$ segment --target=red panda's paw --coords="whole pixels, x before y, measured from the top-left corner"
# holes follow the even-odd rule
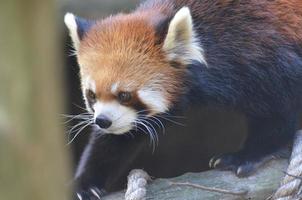
[[[76,192],[76,199],[79,200],[101,200],[101,196],[102,197],[107,193],[103,190],[101,190],[96,187],[92,187],[86,190],[83,190]]]
[[[210,160],[209,165],[211,168],[223,170],[228,170],[233,171],[236,175],[238,177],[246,177],[251,175],[260,167],[266,163],[274,159],[288,157],[288,152],[287,148],[285,148],[280,150],[273,153],[267,154],[266,155],[260,154],[256,156],[255,155],[251,156],[250,154],[246,154],[242,152],[230,153],[217,156],[214,157]]]
[[[236,170],[238,167],[239,162],[238,158],[234,155],[230,153],[229,154],[225,154],[219,155],[212,157],[209,163],[210,168],[224,170],[236,171]]]
[[[230,154],[225,154],[218,156],[213,157],[210,161],[209,164],[211,168],[223,170],[228,170],[232,171],[239,177],[246,177],[250,175],[254,172],[256,171],[260,164],[260,162],[258,161],[252,161],[243,157],[240,156],[236,153],[232,153],[234,154],[228,153]]]

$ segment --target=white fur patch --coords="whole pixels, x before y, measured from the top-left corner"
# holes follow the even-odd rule
[[[119,87],[118,83],[115,83],[111,85],[111,92],[112,94],[116,94],[118,90],[118,85]]]
[[[129,131],[133,128],[133,124],[136,120],[137,116],[136,112],[132,109],[128,107],[122,105],[116,101],[109,102],[105,102],[97,101],[99,102],[95,103],[93,107],[95,111],[94,114],[94,118],[102,114],[108,118],[112,121],[112,125],[107,129],[102,130],[106,133],[110,133],[120,135],[118,134],[123,134]]]
[[[207,63],[203,54],[203,50],[195,36],[193,25],[192,18],[190,11],[188,7],[183,7],[176,13],[174,17],[171,21],[169,26],[167,35],[163,47],[167,54],[169,60],[173,60],[177,59],[181,61],[185,64],[190,64],[193,59],[201,63]]]
[[[69,30],[70,36],[72,39],[74,47],[76,51],[79,49],[80,41],[79,36],[77,30],[77,24],[75,18],[75,16],[71,13],[67,13],[66,15],[65,13],[64,22],[65,24]]]
[[[88,76],[86,76],[82,78],[82,87],[85,89],[89,89],[93,91],[94,92],[96,92],[96,86],[95,81]]]
[[[167,111],[168,109],[168,102],[161,91],[156,90],[153,88],[144,88],[138,91],[138,95],[141,101],[147,105],[151,108],[153,112],[157,113],[161,113]]]

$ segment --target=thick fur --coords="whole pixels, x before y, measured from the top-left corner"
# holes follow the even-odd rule
[[[246,175],[253,171],[253,163],[257,163],[277,151],[291,141],[298,126],[301,107],[302,83],[302,2],[298,0],[278,0],[272,1],[246,0],[149,0],[142,4],[132,14],[121,14],[98,23],[89,30],[83,40],[79,51],[79,64],[86,67],[80,69],[83,77],[87,74],[92,74],[94,80],[103,87],[117,74],[122,79],[132,79],[136,87],[148,80],[164,79],[161,86],[170,89],[163,92],[168,100],[170,109],[185,108],[189,105],[211,105],[227,107],[244,114],[247,118],[249,134],[241,151],[236,153],[214,158],[212,166],[233,169],[239,175]],[[98,146],[93,146],[96,140],[92,140],[83,156],[76,178],[79,182],[80,188],[84,190],[92,186],[101,188],[112,189],[107,183],[115,181],[106,179],[115,171],[107,171],[111,167],[124,166],[124,173],[128,172],[128,164],[134,162],[142,147],[140,142],[133,140],[129,141],[123,136],[105,136],[108,138],[99,142]],[[196,61],[189,64],[179,59],[168,63],[163,55],[162,48],[170,21],[178,10],[185,6],[190,9],[193,20],[195,37],[199,43],[205,62]],[[102,73],[93,73],[101,65],[110,65],[115,71],[102,71]],[[132,157],[127,160],[120,159],[123,153],[131,151]],[[144,77],[135,72],[144,70]],[[122,42],[125,46],[117,51]],[[111,42],[109,46],[105,44],[106,40]],[[112,34],[105,34],[106,31],[112,31]],[[98,38],[107,38],[101,42]],[[143,43],[135,42],[135,38]],[[153,69],[144,66],[151,65]],[[157,74],[167,75],[162,77]]]

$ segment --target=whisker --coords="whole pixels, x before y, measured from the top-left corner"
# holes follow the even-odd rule
[[[167,117],[181,119],[186,119],[186,117],[185,116],[181,116],[173,115],[169,113],[165,112],[164,112],[160,115]]]
[[[150,111],[150,109],[145,109],[141,110],[135,113],[139,114],[147,111]]]
[[[68,45],[70,50],[69,51],[69,55],[70,57],[75,56],[76,56],[77,53],[73,46],[69,44],[70,45]]]
[[[136,121],[134,121],[135,132],[136,131],[137,133],[138,127]]]
[[[93,123],[94,122],[90,122],[88,123],[81,128],[75,135],[72,139],[73,140],[71,140],[66,144],[69,145],[77,138],[77,137],[81,132],[83,130],[87,127]]]
[[[75,103],[72,104],[78,108],[82,109],[82,110],[87,112],[87,109],[86,108],[79,105]]]
[[[140,120],[142,119],[138,120],[137,119],[137,123],[142,125],[147,131],[148,135],[150,136],[151,142],[153,149],[153,151],[154,153],[156,141],[154,133],[153,134],[152,129],[149,129],[151,128]]]
[[[150,135],[150,133],[148,127],[142,122],[138,119],[137,118],[136,123],[141,125],[147,130],[145,131],[144,129],[144,133],[147,133],[145,134]],[[139,126],[136,127],[141,130],[143,129]]]
[[[69,133],[71,133],[75,130],[74,129],[88,122],[90,120],[88,119],[84,121],[82,121],[74,125],[69,129]]]
[[[152,130],[153,130],[152,133],[154,136],[156,144],[158,145],[158,135],[156,130],[151,123],[146,120],[142,119],[140,119],[141,121],[147,123]]]
[[[154,116],[151,116],[151,118],[159,122],[160,125],[163,131],[164,134],[165,132],[165,127],[161,120]],[[157,123],[156,122],[156,124],[157,124]]]
[[[92,119],[89,119],[78,123],[71,127],[71,128],[68,133],[68,142],[70,138],[70,135],[74,132],[79,130],[81,128],[77,128],[80,127],[85,124],[89,123],[93,123]]]
[[[64,122],[63,124],[67,124],[72,121],[75,120],[88,120],[92,118],[90,117],[75,117],[77,118],[72,118]]]
[[[85,120],[93,117],[93,115],[89,113],[80,113],[82,114],[74,115],[70,115],[62,114],[63,117],[68,118],[69,118],[68,120],[63,123],[65,124],[71,122],[71,121],[76,119]]]
[[[133,139],[135,137],[132,131],[130,130],[127,134]]]
[[[185,126],[185,124],[178,122],[174,120],[170,119],[166,117],[164,117],[160,115],[156,116],[158,117],[173,123],[177,125],[184,126]]]
[[[81,113],[76,115],[72,115],[62,114],[61,116],[65,117],[66,118],[71,118],[85,116],[93,116],[91,114],[85,113]]]
[[[178,122],[172,119],[183,119],[187,118],[185,116],[181,116],[173,115],[167,112],[163,112],[161,113],[157,115],[156,114],[157,118],[161,118],[168,121],[181,126],[185,126],[185,124]],[[138,115],[143,112],[148,111],[156,111],[151,109],[146,109],[144,110],[143,110],[136,112]],[[151,118],[155,116],[148,116],[146,115],[147,118]]]
[[[161,115],[165,115],[165,117],[176,118],[183,119],[187,118],[184,116],[179,116],[170,114],[172,113],[166,112],[162,112]],[[137,112],[136,112],[137,114],[147,111],[151,112],[149,111],[157,111],[153,109],[145,109]]]
[[[94,116],[92,114],[86,113],[79,113],[81,114],[74,115],[62,114],[62,116],[67,118],[71,118],[79,116]]]
[[[163,134],[165,133],[165,129],[164,125],[161,121],[161,120],[153,116],[147,116],[149,117],[145,116],[139,116],[139,118],[143,118],[144,119],[149,120],[155,124],[156,124],[156,126],[160,128],[161,130],[162,128]]]
[[[150,138],[149,146],[150,145],[151,146],[152,145],[153,147],[153,140],[152,139],[149,133],[144,130],[143,128],[139,127],[136,128],[141,131],[145,134],[147,135],[150,136],[149,138]]]

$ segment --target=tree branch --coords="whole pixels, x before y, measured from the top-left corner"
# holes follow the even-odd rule
[[[187,182],[170,182],[171,185],[180,186],[186,186],[195,188],[212,192],[216,192],[224,194],[228,194],[238,196],[244,196],[249,192],[246,190],[239,191],[237,192],[223,189],[211,187],[202,186],[204,185],[195,184]]]
[[[188,173],[176,178],[166,179],[157,179],[148,184],[147,189],[147,194],[146,199],[177,200],[184,200],[182,199],[191,200],[198,199],[217,200],[215,199],[234,200],[245,199],[262,200],[267,198],[272,195],[279,185],[280,181],[283,177],[288,164],[288,161],[284,159],[275,160],[262,167],[252,176],[245,178],[238,178],[232,172],[226,171],[211,170],[199,173]],[[104,198],[104,200],[125,200],[125,195],[124,190],[110,195]],[[178,187],[180,186],[190,186],[188,187]]]

